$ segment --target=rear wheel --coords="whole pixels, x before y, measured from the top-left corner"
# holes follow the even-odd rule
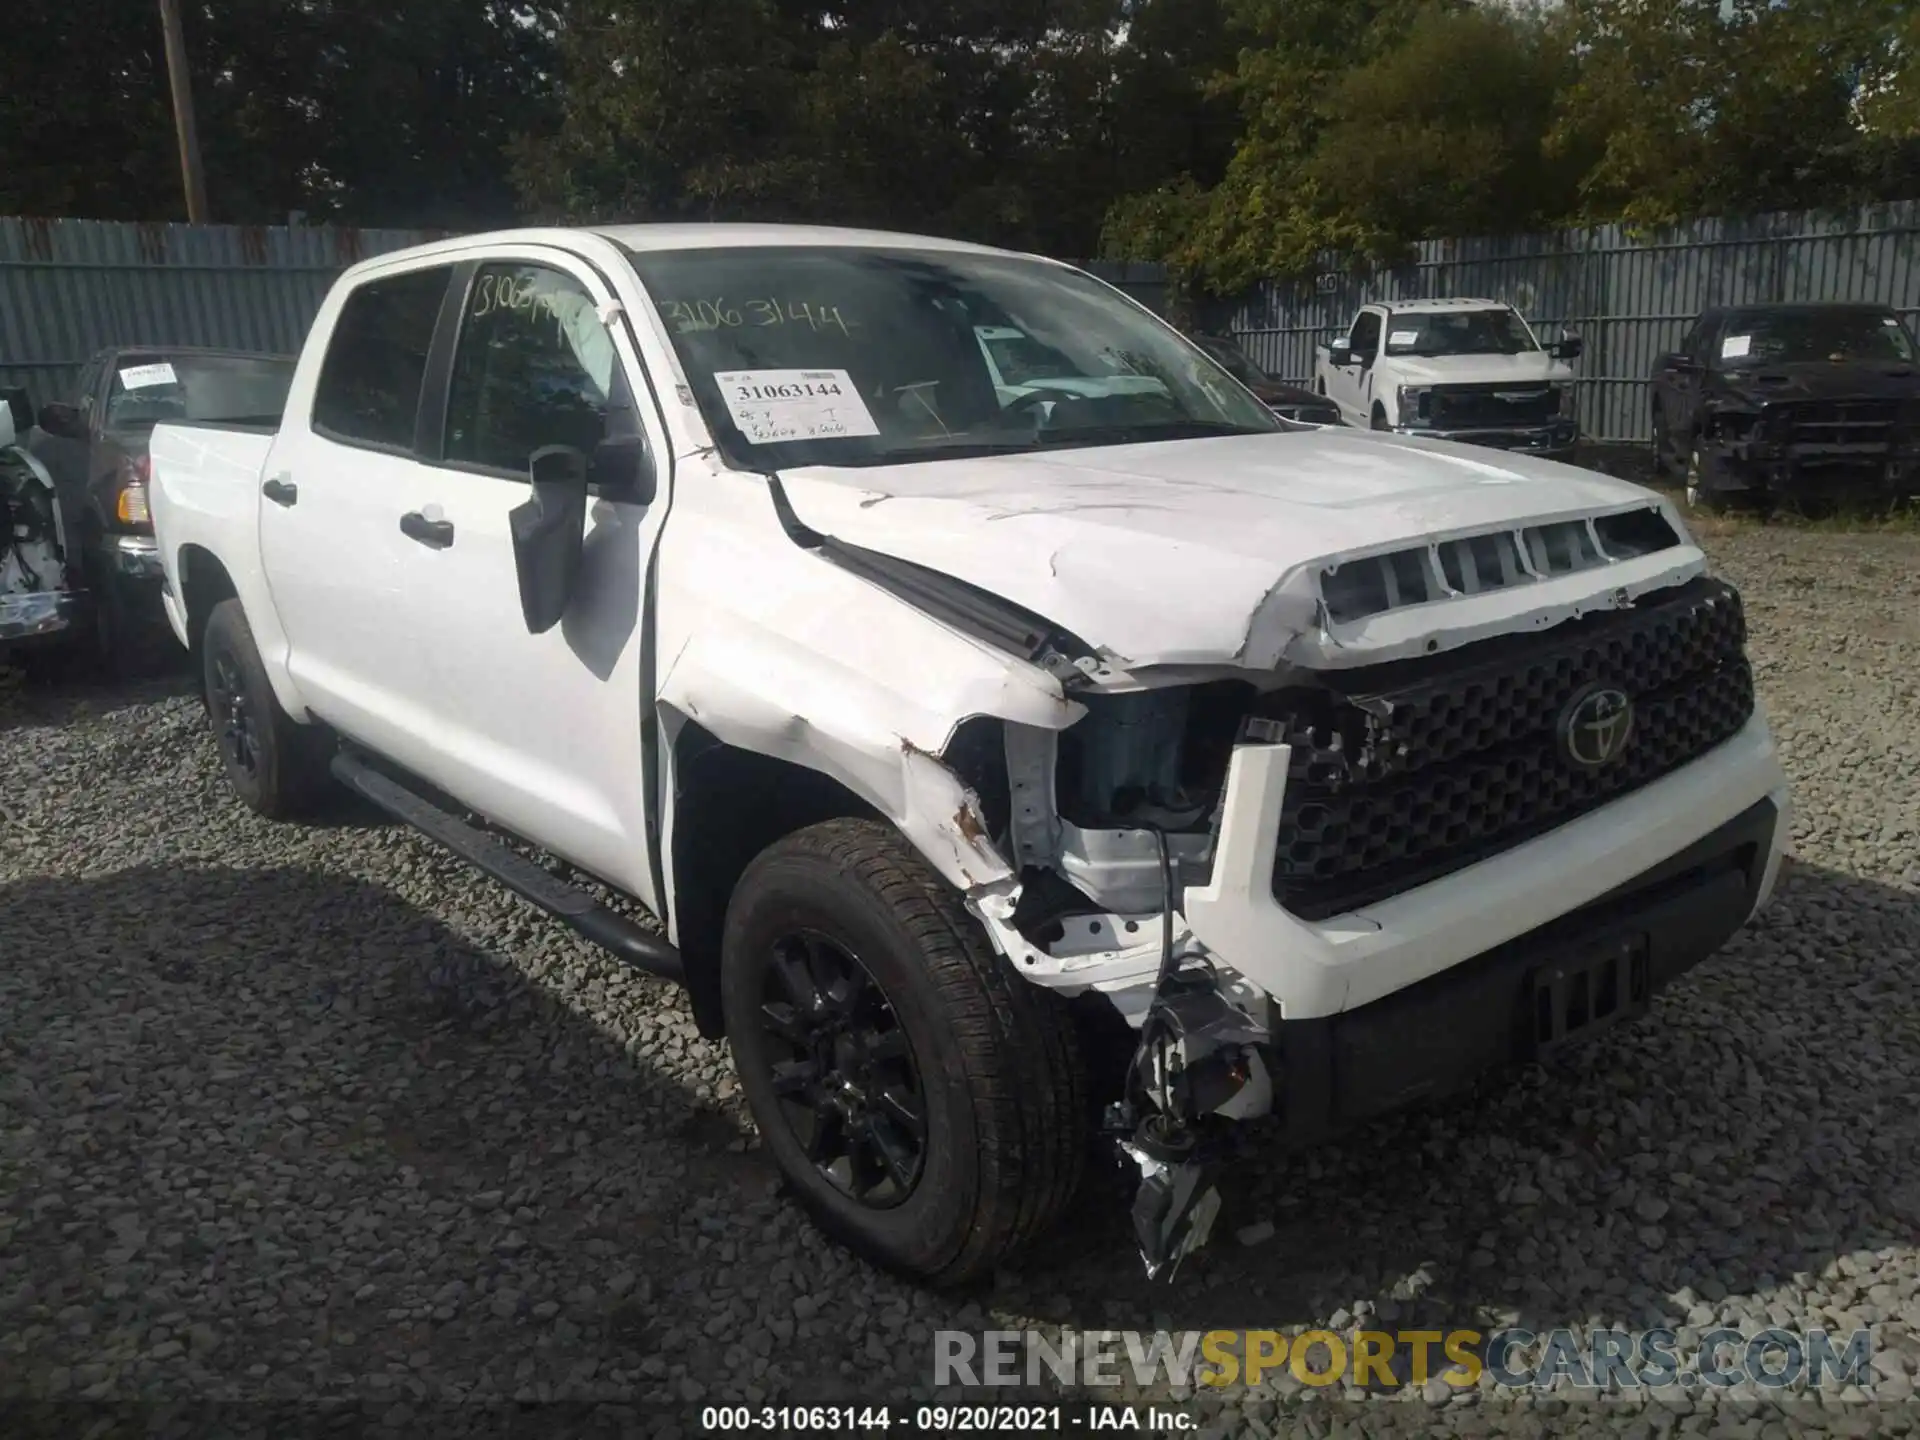
[[[236,794],[255,812],[272,819],[290,819],[311,809],[328,783],[329,736],[318,727],[297,724],[280,706],[268,680],[240,602],[229,598],[213,608],[201,640],[206,704],[224,770]]]
[[[960,1284],[986,1273],[1051,1227],[1072,1197],[1089,1147],[1090,1106],[1078,1038],[1060,997],[1023,981],[991,946],[956,894],[896,832],[877,821],[835,820],[798,832],[767,849],[749,866],[730,903],[723,946],[721,984],[726,1027],[745,1094],[769,1150],[815,1223],[850,1249],[889,1269],[935,1285]]]

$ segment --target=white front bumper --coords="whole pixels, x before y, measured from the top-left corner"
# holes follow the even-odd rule
[[[1331,1015],[1369,1003],[1496,947],[1599,898],[1651,869],[1764,799],[1780,810],[1758,904],[1771,895],[1790,826],[1787,783],[1764,718],[1758,710],[1738,734],[1686,767],[1533,840],[1363,910],[1317,922],[1303,921],[1281,908],[1271,888],[1291,749],[1277,745],[1244,745],[1234,750],[1210,884],[1187,889],[1183,920],[1197,942],[1275,1000],[1287,1021]]]

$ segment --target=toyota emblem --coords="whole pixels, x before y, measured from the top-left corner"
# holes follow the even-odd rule
[[[1615,761],[1624,753],[1632,732],[1633,712],[1630,697],[1619,689],[1603,685],[1594,685],[1578,693],[1562,711],[1557,727],[1560,749],[1570,763],[1580,768],[1590,770],[1601,768]]]

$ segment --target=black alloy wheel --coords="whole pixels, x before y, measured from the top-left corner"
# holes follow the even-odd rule
[[[759,1016],[782,1120],[818,1172],[848,1198],[870,1208],[887,1210],[911,1196],[924,1170],[927,1134],[924,1094],[912,1047],[885,994],[868,970],[845,947],[817,931],[799,930],[779,938],[764,959]]]
[[[219,653],[212,657],[213,682],[211,687],[214,712],[213,718],[224,757],[244,775],[254,777],[258,775],[260,746],[255,718],[247,697],[245,682],[235,658],[231,654]]]

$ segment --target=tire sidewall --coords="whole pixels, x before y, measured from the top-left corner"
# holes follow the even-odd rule
[[[979,1183],[978,1140],[962,1054],[916,943],[882,896],[820,856],[772,852],[750,866],[729,908],[723,942],[721,980],[723,1014],[740,1082],[768,1150],[820,1227],[851,1247],[898,1268],[924,1273],[940,1268],[964,1243]],[[800,929],[815,930],[848,950],[876,981],[906,1034],[920,1080],[927,1135],[922,1174],[909,1198],[891,1209],[870,1209],[846,1196],[815,1168],[782,1116],[772,1091],[768,1041],[758,1022],[764,959],[777,938]]]
[[[228,601],[215,608],[204,631],[202,677],[208,713],[224,774],[237,795],[254,811],[267,811],[277,793],[278,778],[283,761],[274,719],[274,698],[244,616],[237,603]],[[224,720],[215,698],[216,668],[220,656],[230,657],[239,672],[248,707],[252,712],[257,764],[251,776],[235,764],[220,733]]]

